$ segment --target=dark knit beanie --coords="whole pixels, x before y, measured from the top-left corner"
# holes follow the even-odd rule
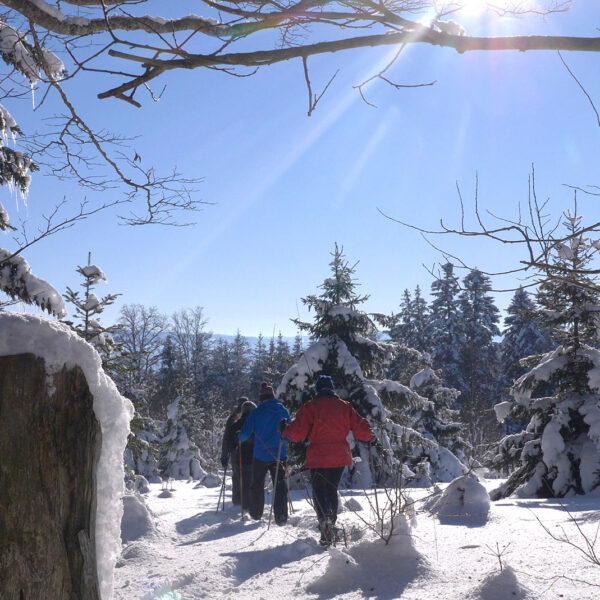
[[[317,393],[321,394],[325,391],[330,391],[332,394],[334,391],[334,385],[333,381],[331,377],[323,374],[319,376],[316,382],[316,389]]]
[[[243,414],[247,414],[251,412],[255,407],[256,409],[256,404],[249,400],[247,400],[242,404],[241,409],[241,413]]]
[[[262,382],[260,386],[259,395],[259,400],[266,400],[275,397],[274,391],[272,386],[265,382]]]

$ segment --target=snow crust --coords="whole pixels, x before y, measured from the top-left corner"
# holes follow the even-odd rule
[[[95,539],[99,582],[102,600],[111,600],[113,587],[114,566],[121,550],[120,525],[123,508],[121,500],[123,493],[123,454],[129,432],[129,423],[133,415],[133,407],[130,401],[120,395],[114,383],[102,370],[101,359],[96,350],[64,324],[34,315],[0,312],[0,356],[30,353],[45,359],[47,375],[51,376],[65,366],[69,368],[79,366],[83,371],[93,398],[93,410],[101,428],[102,443],[96,471],[96,489],[97,495]]]

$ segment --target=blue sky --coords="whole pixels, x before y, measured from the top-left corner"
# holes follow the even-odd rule
[[[168,314],[185,307],[203,306],[210,330],[229,335],[239,328],[244,335],[296,334],[290,317],[307,317],[299,298],[315,292],[329,272],[328,264],[335,242],[343,246],[349,261],[359,261],[356,274],[362,292],[371,296],[364,309],[386,313],[397,310],[403,290],[418,285],[427,293],[433,280],[426,269],[442,259],[418,234],[384,218],[380,213],[432,228],[442,219],[458,224],[457,181],[469,206],[478,172],[480,204],[505,216],[516,216],[518,202],[527,202],[527,177],[534,162],[539,196],[549,198],[555,216],[572,205],[572,194],[563,184],[600,185],[598,166],[600,131],[593,109],[554,52],[457,53],[451,50],[417,46],[408,48],[388,75],[400,83],[438,82],[432,87],[398,90],[378,81],[366,87],[366,95],[378,108],[367,106],[353,87],[384,66],[393,49],[369,49],[315,58],[309,62],[315,92],[340,68],[340,72],[311,117],[306,117],[307,99],[301,62],[297,61],[265,68],[251,78],[239,79],[208,71],[172,73],[164,81],[168,87],[158,104],[148,99],[141,110],[115,100],[96,100],[96,94],[104,89],[96,79],[76,80],[66,87],[92,121],[127,135],[139,135],[133,146],[146,163],[167,170],[175,166],[188,177],[203,177],[198,196],[214,204],[195,216],[196,225],[185,228],[130,228],[116,225],[112,213],[95,217],[30,249],[25,255],[37,275],[50,281],[60,291],[78,284],[75,266],[86,263],[88,250],[108,275],[109,283],[98,286],[98,293],[123,293],[116,306],[105,314],[105,324],[116,320],[121,304],[135,302],[157,307]],[[501,25],[506,31],[597,35],[597,10],[576,5],[571,12],[546,19],[510,20]],[[519,254],[501,247],[468,240],[443,239],[437,242],[485,271],[514,266]],[[35,176],[25,213],[35,214],[66,196],[72,201],[89,194],[72,184]],[[565,52],[564,57],[600,107],[599,56]],[[25,130],[31,127],[30,105],[7,106]],[[464,22],[468,31],[500,33],[475,16]],[[600,214],[593,198],[580,198],[581,213],[590,218]],[[510,293],[496,297],[501,309],[510,302]],[[4,198],[8,210],[15,216],[15,200]],[[516,284],[515,280],[497,280],[499,288]]]

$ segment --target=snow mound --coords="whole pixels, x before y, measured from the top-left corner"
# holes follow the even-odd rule
[[[121,523],[121,537],[122,543],[125,543],[138,540],[154,533],[155,529],[151,515],[143,497],[138,494],[132,494],[123,496],[123,515]]]
[[[516,600],[532,600],[536,597],[528,588],[519,582],[515,573],[511,567],[507,566],[502,571],[493,573],[487,576],[470,597],[474,600],[505,600],[509,599]]]
[[[440,520],[450,520],[460,518],[474,519],[473,524],[481,525],[485,524],[490,508],[490,497],[484,486],[474,478],[466,474],[453,480],[441,494],[434,495],[425,505],[425,509],[437,515]]]
[[[328,549],[329,561],[323,574],[305,588],[307,592],[318,594],[322,597],[336,597],[360,589],[365,596],[399,597],[410,582],[422,576],[427,567],[427,562],[414,547],[408,521],[404,515],[399,515],[393,519],[392,533],[387,544],[372,531],[359,543],[347,549],[332,547]],[[389,522],[386,530],[390,532]]]
[[[148,480],[144,476],[140,475],[136,475],[134,482],[134,490],[141,494],[145,494],[149,493],[150,489]]]
[[[213,473],[208,473],[204,478],[201,483],[202,486],[211,488],[221,486],[222,482],[219,476]]]

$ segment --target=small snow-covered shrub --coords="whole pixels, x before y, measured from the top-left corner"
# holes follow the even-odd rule
[[[492,573],[485,578],[475,591],[471,598],[479,600],[505,600],[509,598],[515,600],[533,600],[535,596],[527,587],[520,583],[514,570],[509,565],[501,571]]]
[[[465,475],[455,479],[448,485],[444,491],[431,497],[425,504],[425,508],[440,518],[455,517],[487,517],[490,507],[490,498],[488,493],[484,486],[475,478],[471,476]]]
[[[142,496],[135,494],[127,494],[123,496],[123,515],[121,523],[121,539],[123,543],[134,541],[152,534],[155,529],[150,512]]]

